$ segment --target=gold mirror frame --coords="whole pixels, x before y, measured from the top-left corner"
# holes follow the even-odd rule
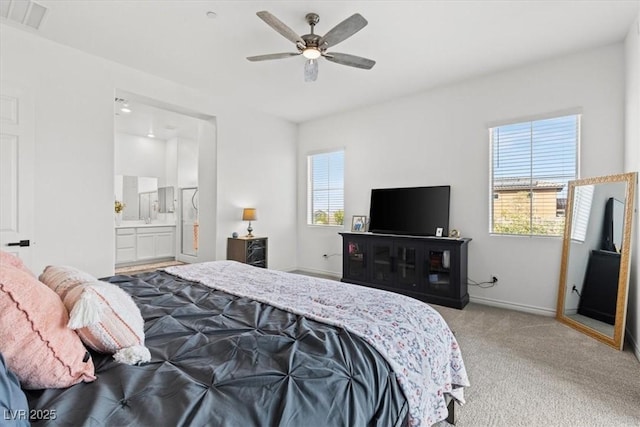
[[[619,350],[623,349],[627,306],[631,233],[633,218],[635,189],[637,178],[637,172],[574,180],[569,182],[565,227],[564,235],[556,319],[563,323]],[[575,193],[576,187],[590,185],[613,183],[626,182],[622,243],[620,253],[620,267],[618,279],[618,289],[616,302],[615,321],[613,327],[613,335],[609,336],[604,333],[568,317],[565,313],[565,301],[567,293],[567,278],[568,274],[572,225]]]

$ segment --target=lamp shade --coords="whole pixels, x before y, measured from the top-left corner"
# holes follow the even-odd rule
[[[257,220],[257,209],[253,208],[244,208],[243,211],[242,220],[247,221],[253,221]]]

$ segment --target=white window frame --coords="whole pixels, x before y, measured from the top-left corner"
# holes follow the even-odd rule
[[[581,109],[572,109],[547,114],[528,117],[506,121],[491,123],[487,125],[489,137],[489,167],[490,171],[489,176],[489,234],[493,236],[504,236],[543,237],[562,237],[564,228],[564,221],[557,234],[544,234],[534,233],[533,227],[530,226],[529,232],[525,233],[495,231],[494,225],[494,204],[495,200],[494,195],[495,191],[494,160],[496,154],[494,150],[493,130],[499,127],[529,123],[533,126],[534,122],[569,116],[576,116],[576,122],[575,170],[575,175],[563,181],[567,183],[562,191],[566,193],[568,198],[568,181],[580,178],[580,163],[581,127],[582,113]],[[529,206],[530,211],[529,215],[530,225],[533,224],[533,202]],[[524,178],[528,178],[532,181],[536,178],[532,172]],[[529,201],[533,190],[533,185],[529,189]],[[533,170],[533,160],[530,165],[530,169]],[[566,210],[563,218],[566,220]]]
[[[306,222],[308,226],[315,227],[338,227],[343,228],[345,223],[344,216],[344,179],[345,157],[345,148],[336,148],[327,150],[312,152],[307,154],[307,196],[306,194],[307,203]],[[334,188],[332,190],[342,191],[342,204],[341,209],[331,209],[330,202],[327,207],[328,215],[328,223],[315,223],[314,210],[315,210],[314,201],[313,176],[313,169],[312,167],[313,159],[317,156],[336,154],[337,153],[342,153],[342,168],[343,172],[342,181],[342,186]],[[332,212],[336,212],[338,211],[342,211],[342,223],[337,223],[332,220]],[[329,180],[330,171],[327,171],[327,179]]]

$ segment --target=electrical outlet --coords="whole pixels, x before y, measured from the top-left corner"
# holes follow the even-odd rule
[[[497,276],[493,276],[493,274],[490,279],[490,282],[493,283],[497,283],[498,281],[498,280]]]

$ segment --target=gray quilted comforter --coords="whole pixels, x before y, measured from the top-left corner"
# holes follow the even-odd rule
[[[117,284],[130,293],[141,310],[145,323],[146,344],[152,354],[151,362],[140,366],[118,364],[110,355],[92,354],[98,378],[95,382],[78,384],[67,389],[26,391],[31,409],[55,410],[57,419],[37,422],[32,425],[80,426],[403,426],[408,422],[408,404],[388,363],[370,344],[347,330],[315,321],[245,297],[236,296],[158,271],[134,276],[115,276],[104,280]]]

